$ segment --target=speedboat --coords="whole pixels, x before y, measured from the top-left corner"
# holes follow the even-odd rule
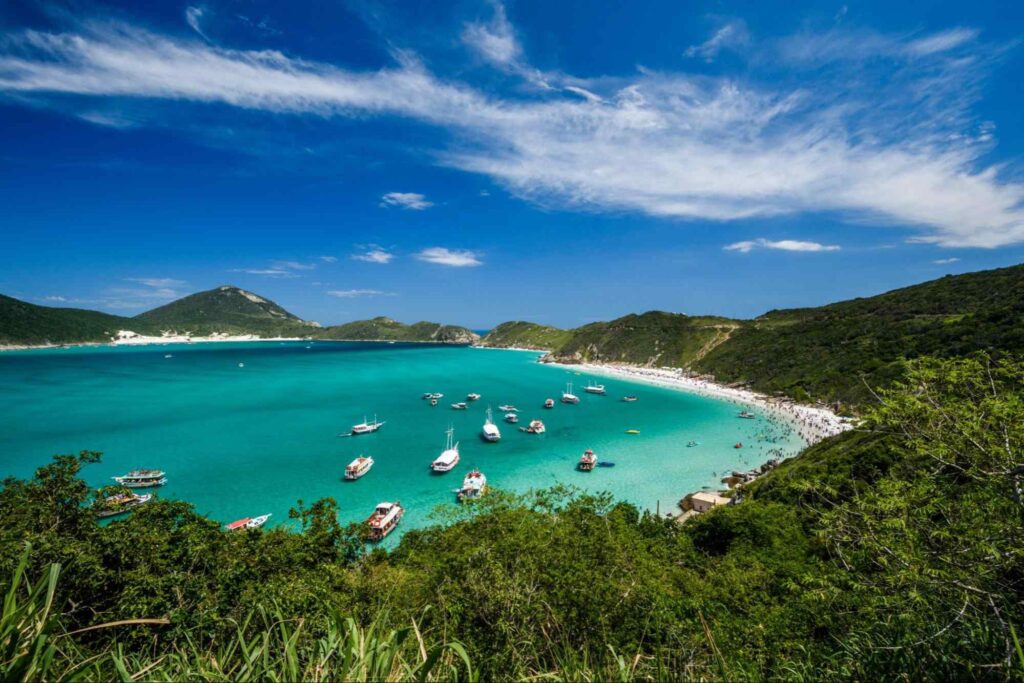
[[[394,530],[404,514],[404,510],[398,501],[394,503],[388,502],[381,502],[376,507],[373,513],[367,518],[366,523],[369,529],[368,534],[369,540],[375,542],[381,540]]]
[[[459,410],[466,410],[468,406],[466,402],[459,402],[451,404],[452,409]]]
[[[640,434],[640,431],[636,429],[629,429],[625,431],[626,434],[635,435]]]
[[[518,415],[513,412],[505,414],[504,419],[507,423],[514,424],[518,422]]]
[[[467,401],[475,401],[481,398],[481,395],[477,393],[470,393],[468,394],[467,395]]]
[[[433,399],[433,397],[430,401],[430,405],[433,406],[437,406],[438,404],[438,403],[437,399]]]
[[[173,358],[173,355],[171,354],[166,354],[165,353],[164,358],[167,359]]]
[[[264,525],[272,515],[270,512],[269,513],[252,518],[248,517],[240,519],[226,525],[225,528],[228,531],[234,531],[242,529],[255,529]]]
[[[573,389],[572,383],[571,382],[567,384],[566,390],[562,393],[561,402],[569,404],[578,404],[580,401],[579,397],[572,393]]]
[[[431,464],[431,471],[438,473],[445,473],[450,471],[458,464],[460,457],[458,448],[459,444],[456,441],[453,445],[453,439],[454,429],[450,426],[446,433],[447,438],[445,449]]]
[[[431,393],[426,395],[425,397],[428,398],[436,400],[442,398],[443,398],[443,393],[442,393],[434,392],[436,393]]]
[[[513,413],[518,412],[518,407],[517,409],[514,405],[507,404],[499,406],[499,410],[506,413]]]
[[[745,419],[756,419],[756,415],[746,410],[742,410],[737,416],[737,417]]]
[[[586,386],[584,390],[588,393],[594,394],[605,395],[606,393],[605,386],[602,384],[595,384],[591,383]]]
[[[630,395],[628,396],[624,396],[622,400],[625,402],[634,402],[638,400],[638,397],[634,395]]]
[[[536,434],[543,434],[546,430],[544,423],[540,420],[532,420],[527,428],[520,428],[520,430],[527,433]]]
[[[499,428],[493,423],[491,407],[488,407],[486,414],[486,419],[482,429],[482,435],[485,440],[491,442],[496,442],[500,440],[501,436]]]
[[[146,469],[140,469],[138,470],[133,470],[124,475],[113,477],[118,484],[127,488],[150,488],[162,486],[168,482],[164,472],[160,470]]]
[[[360,456],[355,459],[345,468],[345,480],[355,480],[365,475],[371,469],[374,464],[373,458],[368,456]]]
[[[549,409],[553,408],[555,404],[553,399],[549,398],[544,401],[543,407],[547,409]]]
[[[688,442],[686,446],[689,447],[694,447],[698,445],[698,442],[692,440]]]
[[[128,512],[133,508],[148,502],[152,499],[152,494],[147,494],[141,495],[128,492],[108,496],[96,502],[96,511],[95,513],[98,518],[105,518],[123,514]]]
[[[595,453],[592,449],[586,449],[580,459],[577,466],[580,471],[590,472],[593,469],[597,461]]]
[[[457,497],[461,501],[480,497],[487,491],[487,483],[486,476],[478,470],[474,469],[465,476],[463,483],[462,488],[456,490]]]
[[[364,416],[364,422],[359,424],[353,425],[351,429],[351,435],[357,435],[371,433],[380,429],[385,423],[376,419],[376,414],[373,423],[368,423]]]

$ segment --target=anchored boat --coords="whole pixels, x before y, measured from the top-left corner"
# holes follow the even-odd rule
[[[588,393],[602,395],[606,394],[605,386],[603,384],[599,384],[591,383],[586,386],[584,390]]]
[[[272,515],[269,513],[252,518],[246,517],[225,525],[225,530],[230,531],[235,531],[243,529],[255,529],[264,525]]]
[[[477,393],[470,393],[468,394],[467,395],[467,401],[475,401],[480,399],[481,395]]]
[[[365,416],[363,423],[353,425],[351,429],[351,434],[354,435],[366,434],[376,432],[386,423],[382,421],[378,422],[376,414],[372,423],[366,421]]]
[[[359,456],[350,463],[346,468],[344,476],[346,480],[356,480],[368,473],[374,464],[373,458],[368,456]]]
[[[554,407],[555,403],[553,399],[549,398],[547,398],[544,402],[543,407],[547,409],[550,409]]]
[[[105,518],[125,514],[135,507],[148,502],[152,499],[152,494],[145,494],[141,495],[128,492],[114,495],[106,497],[96,503],[95,508],[95,513],[98,518]]]
[[[567,383],[566,390],[562,393],[561,402],[569,404],[578,404],[580,401],[579,397],[572,393],[573,389],[572,383]]]
[[[518,415],[514,412],[508,412],[504,417],[504,419],[507,423],[514,424],[518,422]]]
[[[543,434],[546,430],[544,423],[540,420],[532,420],[527,428],[520,427],[520,430],[527,433],[536,434]]]
[[[482,496],[487,491],[487,483],[486,476],[476,468],[467,474],[464,479],[462,488],[456,490],[457,496],[460,502]]]
[[[376,507],[373,513],[367,518],[366,523],[369,529],[369,540],[375,542],[381,540],[394,530],[404,514],[404,510],[398,501],[394,503],[388,502],[381,502]]]
[[[133,470],[124,475],[113,477],[113,480],[122,486],[129,488],[151,488],[165,485],[167,481],[164,471],[149,469]]]
[[[451,404],[452,409],[459,410],[466,410],[468,406],[466,402],[459,402]]]
[[[492,412],[490,407],[488,407],[486,413],[486,419],[482,429],[482,435],[484,439],[490,442],[496,442],[500,440],[501,436],[499,428],[494,423],[492,417]]]
[[[518,412],[518,408],[513,405],[509,404],[501,405],[498,407],[500,411],[508,413],[509,412]]]
[[[446,433],[447,438],[445,450],[431,463],[431,471],[438,473],[445,473],[450,471],[458,464],[460,457],[458,448],[459,444],[456,441],[453,445],[453,439],[454,429],[450,426]]]
[[[593,450],[588,448],[584,452],[579,461],[577,466],[580,471],[588,472],[592,471],[597,461],[596,455]]]

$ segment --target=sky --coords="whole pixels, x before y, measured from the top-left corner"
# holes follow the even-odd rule
[[[301,317],[327,324],[384,315],[408,322],[431,320],[484,329],[513,318],[567,327],[652,309],[749,318],[772,309],[825,304],[954,274],[1024,262],[1024,4],[997,2],[723,2],[543,0],[277,2],[230,0],[161,3],[8,0],[0,5],[0,292],[41,305],[82,307],[131,316],[192,292],[232,283],[272,299]]]

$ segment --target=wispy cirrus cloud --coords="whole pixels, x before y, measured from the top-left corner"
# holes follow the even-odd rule
[[[330,290],[325,292],[327,295],[339,298],[349,299],[366,297],[387,296],[395,296],[395,293],[372,289],[349,289],[347,290]]]
[[[269,51],[234,50],[157,34],[131,25],[93,22],[62,32],[24,31],[7,35],[0,49],[0,90],[42,106],[69,107],[67,95],[82,95],[84,107],[102,97],[193,101],[275,113],[324,117],[393,115],[444,128],[456,142],[437,154],[440,164],[486,175],[517,196],[546,205],[588,210],[634,211],[667,218],[729,221],[828,210],[859,224],[867,221],[911,228],[924,241],[950,246],[992,247],[1024,242],[1024,183],[984,160],[995,144],[994,130],[971,110],[998,50],[979,43],[978,31],[961,26],[929,34],[892,35],[844,29],[802,34],[769,46],[780,68],[790,69],[789,78],[743,79],[641,70],[638,74],[590,80],[557,74],[561,81],[593,97],[559,88],[498,96],[451,79],[439,78],[406,53],[393,68],[358,72]],[[477,40],[497,59],[514,57],[515,73],[537,84],[521,53],[501,41]],[[488,23],[490,34],[501,40],[507,18],[501,8],[502,21]],[[423,196],[389,205],[425,208]]]
[[[326,263],[333,263],[338,261],[338,258],[334,256],[319,256],[320,260]]]
[[[150,287],[159,288],[171,288],[184,286],[188,283],[182,280],[169,278],[125,278],[126,281],[145,285]]]
[[[385,208],[392,207],[396,207],[413,210],[423,210],[433,206],[433,203],[427,200],[425,195],[419,193],[405,192],[389,192],[381,197],[380,206]]]
[[[418,260],[434,264],[455,267],[475,267],[483,264],[479,252],[468,250],[453,250],[442,247],[432,247],[421,250],[414,256]]]
[[[272,268],[285,270],[297,270],[301,271],[312,270],[316,268],[316,263],[306,263],[297,261],[282,260],[272,262]]]
[[[749,43],[750,37],[744,21],[735,20],[725,24],[716,30],[711,37],[701,44],[688,47],[684,53],[686,57],[699,58],[708,63],[712,63],[722,50],[743,46]]]
[[[301,276],[292,271],[278,268],[239,268],[232,269],[228,272],[247,274],[274,278],[289,279],[297,278]]]
[[[938,265],[946,265],[956,263],[962,259],[955,257],[951,257],[949,258],[945,258],[933,260],[932,263]]]
[[[756,249],[764,249],[797,252],[832,252],[841,250],[839,245],[827,245],[812,241],[782,240],[774,241],[761,238],[754,240],[738,241],[722,248],[727,251],[737,251],[745,254]]]
[[[382,247],[375,245],[366,245],[362,251],[355,253],[349,257],[353,260],[378,264],[388,264],[395,258],[394,254]]]
[[[493,3],[494,14],[490,22],[470,22],[465,24],[462,34],[462,41],[470,47],[479,55],[485,59],[497,65],[505,66],[516,62],[521,54],[521,48],[512,25],[508,20],[504,6],[500,3]]]

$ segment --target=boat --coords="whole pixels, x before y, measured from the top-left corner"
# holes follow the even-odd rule
[[[543,434],[546,430],[544,423],[540,420],[532,420],[527,428],[520,427],[520,430],[527,433],[536,434]]]
[[[587,472],[592,471],[597,461],[596,456],[593,450],[588,448],[584,452],[578,462],[577,468],[581,471]]]
[[[737,416],[737,417],[745,419],[756,419],[756,415],[746,410],[742,410]]]
[[[630,434],[633,435],[640,434],[640,431],[636,429],[630,429],[625,431],[626,434]]]
[[[145,494],[141,495],[129,492],[106,496],[95,504],[96,510],[95,514],[99,518],[105,518],[123,514],[138,506],[148,502],[152,499],[152,494]]]
[[[573,389],[572,383],[567,383],[566,390],[562,393],[561,402],[569,404],[578,404],[580,401],[579,397],[572,393]]]
[[[133,470],[124,475],[112,477],[118,484],[127,488],[150,488],[162,486],[166,484],[167,480],[164,472],[160,470],[146,469]]]
[[[698,442],[692,440],[687,443],[687,447],[694,447],[698,445]]]
[[[470,393],[468,394],[467,395],[467,401],[475,401],[480,399],[481,395],[477,393]]]
[[[487,483],[486,476],[476,468],[467,474],[464,478],[462,488],[455,491],[460,502],[469,499],[477,498],[485,494],[487,490]]]
[[[346,467],[344,476],[346,480],[355,480],[365,475],[374,466],[374,461],[372,457],[361,455],[355,459]]]
[[[459,410],[465,410],[469,407],[466,402],[459,402],[451,404],[452,409]]]
[[[605,386],[602,384],[592,384],[587,385],[584,390],[585,392],[593,394],[604,395],[606,394]]]
[[[543,407],[547,409],[549,409],[553,408],[555,404],[553,399],[549,398],[544,401]]]
[[[496,442],[500,440],[501,436],[499,428],[493,423],[491,407],[488,407],[486,413],[486,418],[482,430],[482,435],[485,440],[491,442]]]
[[[513,405],[509,404],[499,405],[499,410],[506,413],[513,412],[511,413],[518,412],[518,408]]]
[[[166,354],[165,353],[164,358],[167,359],[173,358],[173,355],[171,354]]]
[[[253,518],[247,517],[240,519],[226,525],[225,528],[228,531],[234,531],[244,529],[255,529],[264,525],[272,515],[269,513],[267,514],[258,516]]]
[[[421,397],[421,399],[425,400],[433,398],[433,393],[431,392],[425,392]]]
[[[443,394],[441,393],[433,392],[435,393],[428,393],[424,395],[424,398],[427,398],[435,400],[442,398],[443,398]]]
[[[744,445],[740,442],[737,442],[734,446],[735,449],[741,449],[743,446]]]
[[[627,395],[629,396],[624,396],[622,400],[625,402],[634,402],[638,400],[638,397],[634,395]]]
[[[431,464],[431,470],[437,473],[445,473],[450,471],[458,464],[460,457],[458,448],[459,444],[456,441],[453,446],[453,439],[454,429],[450,426],[446,433],[447,438],[445,449]]]
[[[240,362],[239,364],[238,362],[238,367],[241,368],[245,368],[244,363]]]
[[[437,406],[438,404],[438,403],[437,399],[433,399],[433,397],[430,401],[430,405],[433,406]]]
[[[601,461],[597,463],[598,468],[599,467],[608,468],[614,467],[615,463],[614,462],[606,461]]]
[[[518,415],[513,412],[505,414],[504,418],[505,422],[512,424],[518,423]]]
[[[398,501],[394,503],[388,502],[381,502],[376,507],[373,513],[367,518],[366,523],[369,529],[369,540],[375,542],[381,540],[394,530],[404,514],[404,510]]]
[[[353,425],[351,429],[351,434],[354,435],[366,434],[375,432],[381,428],[386,422],[378,421],[376,415],[375,415],[373,423],[368,423],[364,417],[363,423]]]

